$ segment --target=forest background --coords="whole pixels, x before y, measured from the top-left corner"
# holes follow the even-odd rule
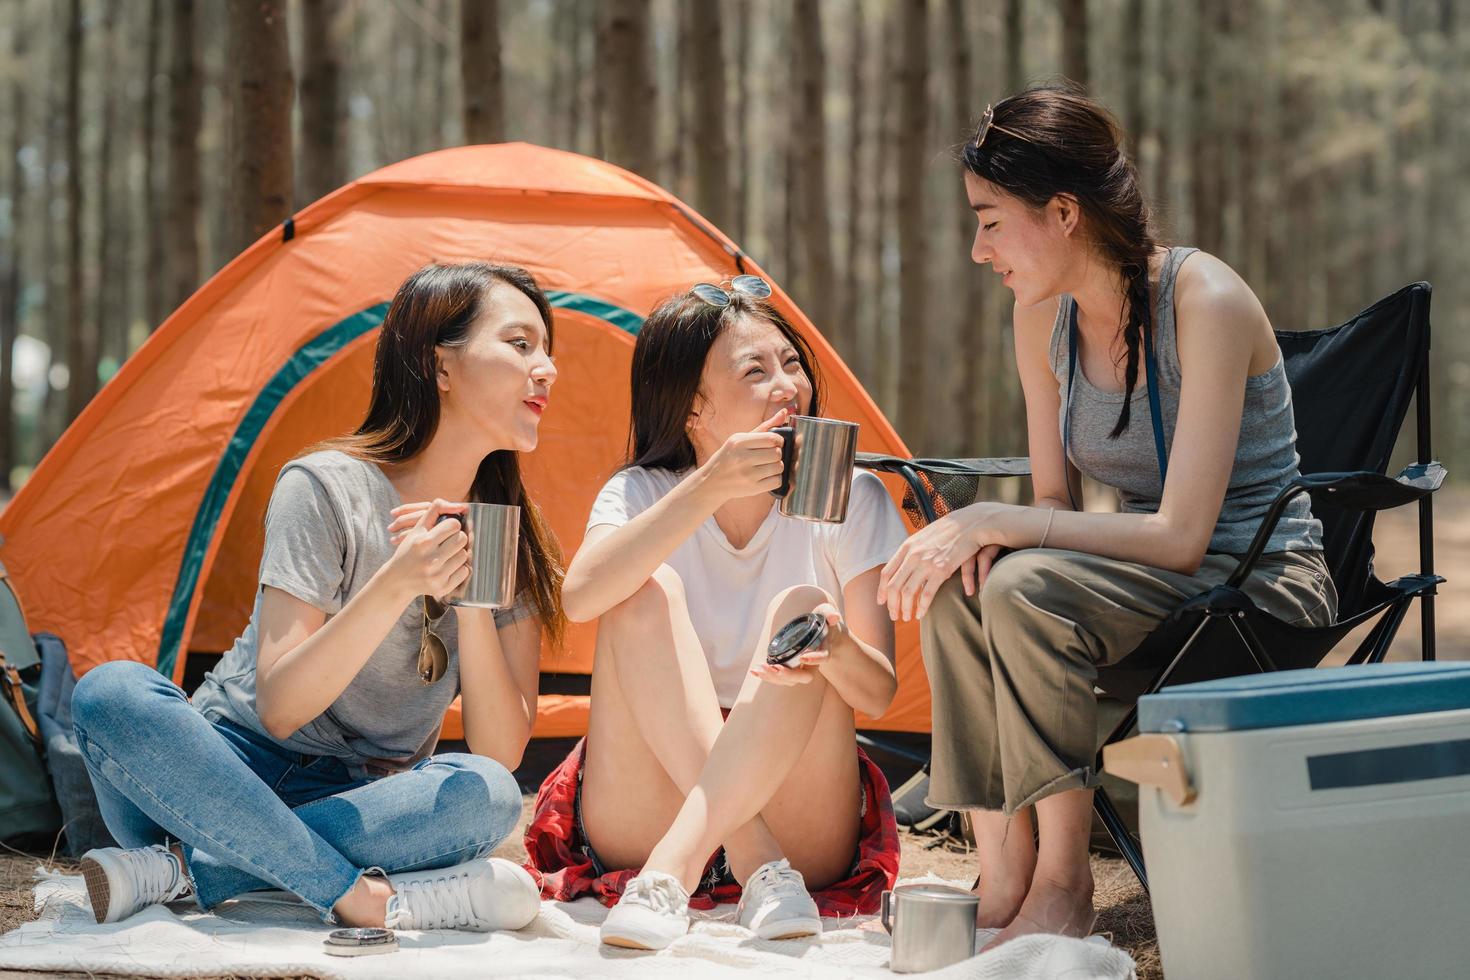
[[[608,159],[665,185],[727,232],[782,284],[851,365],[917,455],[1024,455],[1023,409],[1011,351],[1009,291],[968,257],[974,217],[966,208],[956,153],[986,105],[1029,84],[1070,77],[1110,106],[1124,125],[1166,241],[1197,245],[1226,259],[1256,289],[1278,329],[1325,328],[1414,279],[1433,282],[1435,453],[1457,474],[1470,454],[1470,280],[1460,249],[1470,178],[1470,0],[359,0],[0,0],[0,499],[20,482],[90,398],[177,304],[254,239],[312,200],[386,163],[457,144],[522,139]]]

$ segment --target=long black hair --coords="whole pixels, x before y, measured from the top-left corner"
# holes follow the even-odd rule
[[[553,321],[550,303],[530,273],[518,267],[471,262],[455,264],[431,264],[417,271],[400,286],[386,314],[376,346],[371,398],[366,416],[355,432],[319,445],[316,449],[334,449],[377,464],[398,464],[420,453],[435,435],[440,419],[436,348],[464,346],[493,285],[501,284],[516,289],[535,304],[545,327],[548,354],[553,348]],[[554,534],[523,486],[517,451],[501,450],[487,454],[479,465],[470,493],[475,501],[519,505],[521,514],[517,571],[518,590],[527,592],[553,646],[561,644],[566,622],[561,606],[562,556]]]
[[[632,423],[628,465],[682,471],[696,466],[695,452],[687,430],[709,351],[722,332],[740,316],[750,316],[769,322],[790,342],[811,385],[811,415],[821,414],[821,386],[812,349],[798,331],[771,303],[732,291],[730,304],[719,308],[686,291],[661,302],[643,324],[635,343],[631,375],[631,407]]]
[[[1133,162],[1127,157],[1122,129],[1105,106],[1068,87],[1038,87],[1004,99],[993,107],[993,124],[979,144],[973,136],[960,151],[965,169],[1033,208],[1040,209],[1061,193],[1073,196],[1080,207],[1083,231],[1124,279],[1126,316],[1120,309],[1125,350],[1125,399],[1110,438],[1118,438],[1129,425],[1132,395],[1136,387],[1143,334],[1152,330],[1152,299],[1149,278],[1149,261],[1158,244],[1152,225],[1152,217]]]

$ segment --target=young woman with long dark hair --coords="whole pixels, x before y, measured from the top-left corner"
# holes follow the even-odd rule
[[[919,617],[934,706],[931,805],[974,811],[980,866],[980,925],[1002,929],[995,942],[1036,931],[1084,934],[1094,921],[1088,843],[1095,772],[1097,668],[1127,655],[1179,602],[1225,581],[1278,491],[1299,473],[1290,392],[1271,325],[1252,290],[1223,261],[1194,249],[1160,245],[1118,126],[1100,105],[1070,90],[1041,87],[989,106],[963,154],[965,188],[978,222],[971,258],[992,268],[1014,294],[1015,352],[1025,398],[1035,501],[1031,507],[982,502],[955,511],[911,537],[883,570],[879,592],[893,619]],[[1333,621],[1337,601],[1322,553],[1321,527],[1304,495],[1291,503],[1243,590],[1263,609],[1290,623],[1319,626]],[[1118,489],[1121,513],[1082,513],[1080,474]]]
[[[770,430],[794,414],[820,414],[820,385],[809,345],[766,298],[770,287],[756,277],[738,277],[728,289],[704,283],[659,305],[639,331],[632,366],[632,461],[604,486],[593,507],[586,537],[568,571],[563,597],[571,620],[599,622],[588,738],[544,784],[526,840],[532,863],[543,875],[543,894],[565,899],[589,892],[616,904],[602,928],[603,942],[635,948],[663,948],[687,930],[690,900],[741,900],[740,921],[764,939],[820,932],[819,915],[872,911],[897,874],[897,837],[885,782],[855,744],[853,708],[882,715],[895,693],[893,626],[874,600],[879,569],[906,535],[897,509],[876,476],[855,475],[845,524],[818,524],[781,515],[770,492],[782,482],[781,437]],[[800,614],[825,615],[830,638],[791,667],[767,667],[763,657],[774,630]]]
[[[555,378],[550,307],[533,278],[518,268],[471,263],[427,266],[398,289],[378,338],[370,406],[359,429],[285,465],[276,481],[266,518],[260,583],[249,625],[190,701],[178,687],[141,663],[104,663],[78,682],[73,707],[76,730],[107,826],[123,847],[90,851],[81,864],[97,921],[117,921],[156,903],[190,898],[205,910],[251,890],[274,888],[293,893],[331,922],[410,929],[516,929],[534,919],[540,900],[530,875],[513,863],[486,857],[520,818],[520,792],[513,777],[534,721],[542,633],[561,633],[557,544],[521,484],[518,455],[537,446],[539,421]],[[467,500],[521,507],[517,602],[507,611],[445,606],[443,600],[469,576],[468,540],[457,518]],[[468,754],[434,754],[443,713],[461,695]]]

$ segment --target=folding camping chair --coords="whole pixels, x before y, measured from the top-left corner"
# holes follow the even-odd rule
[[[1319,331],[1277,333],[1292,391],[1302,475],[1277,495],[1248,551],[1226,583],[1182,603],[1136,649],[1116,665],[1099,669],[1098,687],[1111,697],[1131,701],[1171,685],[1259,671],[1317,667],[1345,634],[1377,617],[1377,622],[1347,660],[1347,665],[1382,662],[1413,599],[1421,599],[1423,660],[1434,660],[1433,596],[1443,579],[1433,573],[1432,496],[1445,479],[1445,468],[1431,459],[1428,359],[1430,285],[1422,282],[1404,287],[1339,326]],[[1323,523],[1326,558],[1340,599],[1337,623],[1323,628],[1296,628],[1259,610],[1239,588],[1256,564],[1287,503],[1302,492],[1311,494],[1314,514]],[[1029,461],[1020,458],[965,460],[911,459],[863,453],[860,466],[900,475],[910,487],[903,506],[917,526],[975,501],[981,477],[1029,475]],[[1374,575],[1372,530],[1377,512],[1411,503],[1419,504],[1420,571],[1385,584]],[[1140,847],[1105,791],[1095,793],[1095,812],[1146,889],[1147,879]],[[1384,475],[1411,399],[1416,403],[1417,460],[1393,478]],[[1136,706],[1105,739],[1104,746],[1126,737],[1136,721]]]

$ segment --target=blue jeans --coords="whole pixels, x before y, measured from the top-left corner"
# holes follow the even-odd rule
[[[245,892],[274,888],[294,893],[333,923],[332,908],[369,868],[389,873],[446,867],[489,854],[514,828],[522,811],[520,789],[507,769],[488,758],[466,754],[433,755],[407,771],[375,779],[353,779],[340,759],[291,752],[267,737],[226,722],[212,723],[192,706],[181,689],[141,662],[119,661],[100,665],[79,680],[73,696],[73,722],[105,823],[122,847],[141,847],[176,839],[182,845],[197,901],[204,910]]]

